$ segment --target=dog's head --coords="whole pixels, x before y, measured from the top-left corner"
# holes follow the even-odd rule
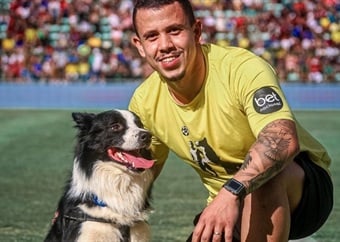
[[[79,129],[78,136],[78,141],[76,154],[84,159],[89,163],[99,159],[104,160],[112,160],[132,170],[140,170],[151,168],[154,162],[150,159],[146,159],[145,155],[145,151],[149,146],[151,142],[151,135],[147,130],[143,129],[143,126],[138,116],[131,112],[126,110],[111,110],[96,114],[92,113],[72,113],[72,117],[76,124],[75,127]]]

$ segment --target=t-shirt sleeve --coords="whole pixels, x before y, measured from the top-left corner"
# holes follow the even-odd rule
[[[275,120],[284,119],[295,120],[283,92],[279,84],[276,73],[269,64],[259,57],[254,56],[249,58],[241,64],[238,70],[238,79],[239,81],[236,89],[240,107],[248,118],[248,121],[255,137],[256,137],[263,128],[269,123]]]

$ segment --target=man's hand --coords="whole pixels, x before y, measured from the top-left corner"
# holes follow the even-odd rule
[[[233,231],[236,223],[239,218],[240,205],[240,201],[237,196],[222,188],[221,190],[211,203],[204,209],[196,226],[193,233],[193,237],[192,242],[209,241],[217,242],[222,241],[223,236],[226,242],[232,242],[233,238]]]

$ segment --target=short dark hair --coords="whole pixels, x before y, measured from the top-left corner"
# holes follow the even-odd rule
[[[188,18],[190,26],[191,24],[192,26],[195,22],[195,18],[193,8],[189,0],[135,0],[134,3],[133,15],[132,16],[134,31],[135,29],[136,34],[138,34],[137,30],[136,21],[136,15],[138,10],[144,8],[148,9],[153,8],[157,8],[177,2],[180,4],[185,14]]]

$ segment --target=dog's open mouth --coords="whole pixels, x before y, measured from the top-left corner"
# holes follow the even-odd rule
[[[151,168],[154,164],[154,160],[149,160],[142,157],[141,156],[139,151],[138,150],[126,152],[115,148],[109,148],[107,151],[109,157],[115,161],[125,166],[130,169],[137,170],[142,170]]]

